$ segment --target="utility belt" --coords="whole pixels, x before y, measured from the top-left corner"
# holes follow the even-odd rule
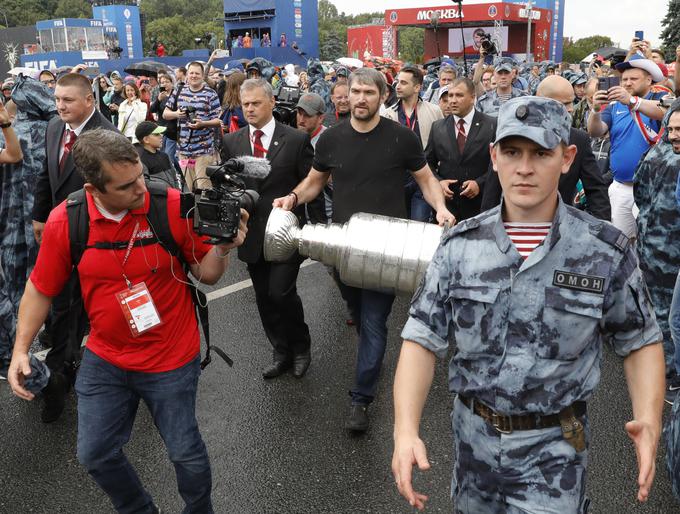
[[[587,411],[586,402],[580,401],[575,402],[558,413],[549,415],[530,414],[522,415],[501,415],[482,403],[466,396],[458,395],[458,399],[470,410],[490,424],[501,434],[509,434],[515,431],[544,429],[556,427],[560,427],[566,441],[576,449],[577,453],[586,449],[584,426],[579,419],[585,415]]]

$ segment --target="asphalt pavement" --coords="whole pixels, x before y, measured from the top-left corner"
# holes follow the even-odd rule
[[[364,436],[349,435],[342,427],[349,408],[348,390],[352,382],[357,339],[354,329],[346,325],[344,304],[325,268],[316,262],[301,269],[298,285],[312,337],[312,364],[306,376],[299,381],[288,375],[268,382],[261,378],[261,369],[271,361],[270,347],[259,322],[252,287],[248,287],[245,267],[236,260],[217,286],[210,307],[212,339],[234,359],[234,368],[229,368],[216,356],[200,378],[197,407],[199,424],[212,461],[214,511],[221,514],[280,513],[403,513],[414,512],[398,494],[390,470],[393,416],[391,387],[400,346],[399,332],[405,321],[408,299],[398,298],[389,323],[389,342],[377,398],[370,409],[371,427]],[[40,423],[40,402],[24,402],[12,396],[6,382],[0,382],[0,514],[107,514],[113,511],[107,499],[77,462],[75,397],[72,392],[63,417],[51,426]],[[643,505],[636,502],[636,461],[634,449],[623,428],[631,413],[621,359],[606,347],[600,388],[589,406],[592,436],[587,490],[592,501],[590,512],[600,514],[656,513],[667,514],[680,512],[680,503],[673,498],[665,467],[663,443],[657,461],[657,478],[649,502]],[[426,512],[451,512],[450,477],[453,457],[449,416],[452,400],[447,388],[445,361],[439,363],[420,431],[428,449],[432,470],[415,474],[416,489],[430,496]],[[176,488],[173,468],[146,408],[141,406],[130,443],[124,449],[146,487],[165,513],[180,513],[183,505]]]

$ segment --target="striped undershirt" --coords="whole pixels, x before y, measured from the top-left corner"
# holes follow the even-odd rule
[[[530,254],[546,237],[551,227],[552,223],[504,223],[504,227],[509,237],[524,260],[530,255]]]

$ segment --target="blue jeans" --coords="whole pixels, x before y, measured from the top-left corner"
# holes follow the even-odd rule
[[[669,314],[669,323],[671,336],[674,346],[674,362],[676,375],[680,377],[680,274],[679,272],[675,286]]]
[[[409,218],[412,220],[424,222],[430,222],[432,218],[432,209],[429,204],[425,201],[421,190],[414,178],[412,176],[408,178],[405,187],[407,209],[409,213]]]
[[[177,141],[169,138],[165,136],[163,138],[163,152],[169,156],[171,163],[175,166],[176,170],[180,170],[179,162],[177,156]]]
[[[109,496],[116,511],[120,513],[144,514],[153,512],[153,502],[122,449],[129,440],[140,398],[144,400],[165,443],[169,456],[175,468],[179,492],[186,505],[182,513],[213,513],[211,498],[211,473],[207,450],[199,432],[195,414],[196,392],[200,369],[200,357],[179,368],[168,372],[154,373],[129,372],[112,365],[86,349],[78,374],[75,388],[78,396],[78,428],[77,449],[78,459],[102,490]]]
[[[338,277],[337,282],[343,298],[347,303],[351,316],[354,321],[359,337],[355,376],[355,383],[350,393],[353,404],[369,404],[373,401],[385,352],[387,339],[387,322],[395,297],[394,295],[363,289],[348,286],[341,282]]]

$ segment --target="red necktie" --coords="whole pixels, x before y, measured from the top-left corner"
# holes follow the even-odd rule
[[[260,129],[254,131],[253,148],[253,156],[261,158],[265,156],[265,150],[263,146],[261,138],[265,133]]]
[[[61,174],[64,169],[65,163],[77,138],[75,132],[69,129],[66,129],[64,135],[63,153],[61,158],[59,162],[59,170]]]
[[[465,129],[464,128],[465,123],[464,119],[460,118],[458,122],[457,143],[460,155],[462,156],[466,141]]]

